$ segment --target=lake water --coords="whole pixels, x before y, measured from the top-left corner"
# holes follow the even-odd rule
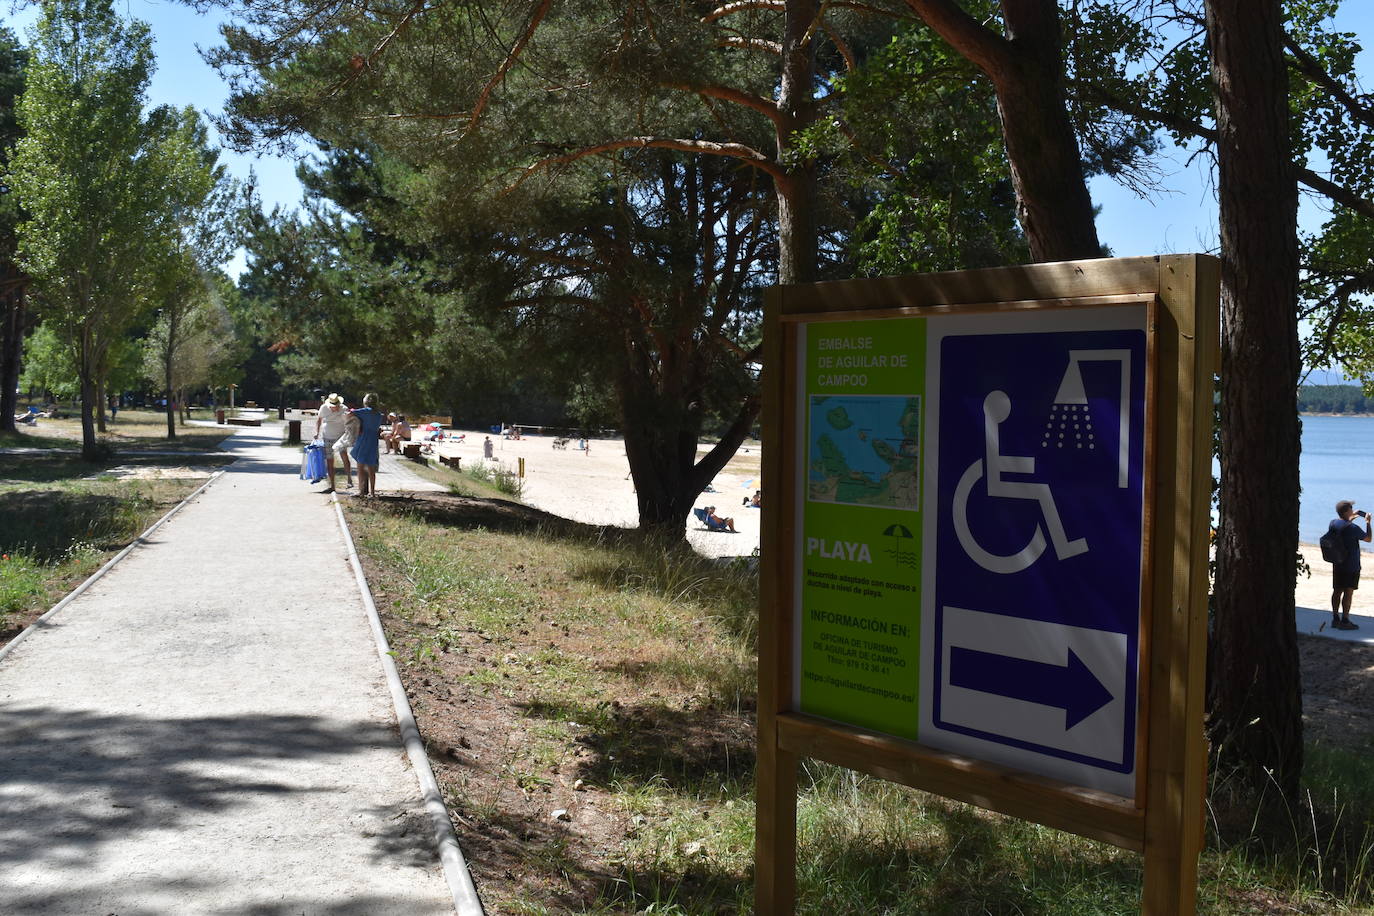
[[[1334,516],[1334,504],[1338,499],[1349,498],[1359,507],[1374,513],[1374,417],[1348,417],[1304,416],[1302,420],[1302,452],[1300,466],[1301,493],[1300,498],[1299,539],[1307,543],[1315,543]]]

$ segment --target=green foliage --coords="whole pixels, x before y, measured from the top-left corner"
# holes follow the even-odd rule
[[[18,114],[25,136],[18,142],[5,177],[27,214],[18,227],[21,265],[31,278],[44,325],[62,342],[83,391],[83,449],[94,458],[95,442],[91,411],[132,325],[149,309],[166,274],[167,252],[181,245],[188,216],[213,186],[214,155],[204,145],[205,129],[194,112],[161,107],[144,114],[145,93],[153,61],[151,37],[145,23],[121,21],[109,0],[44,0]]]
[[[20,383],[22,389],[48,392],[58,399],[69,400],[76,398],[80,390],[80,382],[75,369],[75,359],[66,342],[51,325],[42,325],[28,338]]]
[[[0,170],[7,169],[13,146],[23,133],[17,116],[17,101],[23,91],[25,75],[29,54],[11,30],[0,26]],[[14,194],[0,194],[0,260],[9,265],[13,263],[17,247],[16,227],[21,217],[21,210]]]
[[[1016,222],[1014,195],[1005,158],[992,87],[964,58],[924,27],[908,27],[877,49],[852,73],[832,80],[840,96],[840,118],[819,122],[799,139],[798,148],[833,158],[836,171],[853,182],[859,205],[867,209],[848,242],[859,268],[872,276],[984,267],[1024,261],[1029,254]]]
[[[122,23],[106,0],[47,0],[38,26],[25,91],[19,105],[19,119],[27,135],[18,142],[7,178],[30,216],[19,228],[23,264],[39,285],[50,316],[65,327],[83,325],[83,311],[96,301],[104,311],[127,314],[129,295],[152,225],[148,195],[156,178],[149,168],[150,131],[141,109],[152,63],[151,39],[144,23]],[[123,326],[114,314],[89,319],[93,324],[104,320]]]
[[[218,150],[209,145],[205,126],[194,109],[161,112],[169,128],[158,148],[170,189],[161,212],[164,242],[152,252],[148,295],[158,314],[143,347],[143,373],[172,400],[185,402],[187,389],[213,384],[217,373],[238,355],[230,316],[219,298],[225,285],[216,268],[230,256],[237,234],[232,231],[231,210],[236,187],[225,178],[223,166],[218,164]],[[168,437],[176,437],[169,410]]]

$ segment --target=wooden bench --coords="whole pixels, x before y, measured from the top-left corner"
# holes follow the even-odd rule
[[[455,470],[461,470],[461,456],[448,456],[439,454],[438,459],[441,465],[447,466]]]
[[[260,418],[232,417],[225,420],[228,425],[251,427],[259,427],[263,424]]]
[[[405,458],[421,462],[421,451],[422,447],[420,443],[416,442],[404,442],[402,451]]]

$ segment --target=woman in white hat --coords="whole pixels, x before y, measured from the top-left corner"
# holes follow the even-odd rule
[[[329,481],[329,486],[321,493],[332,493],[335,489],[335,466],[336,448],[345,435],[350,414],[341,396],[332,392],[325,400],[318,412],[315,437],[323,440]],[[353,485],[353,477],[347,448],[337,449],[338,456],[341,461],[348,480],[346,487],[350,489]]]

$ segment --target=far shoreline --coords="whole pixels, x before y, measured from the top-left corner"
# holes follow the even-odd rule
[[[1367,418],[1374,417],[1374,413],[1365,412],[1363,413],[1345,413],[1329,412],[1299,411],[1299,417],[1327,417],[1340,418],[1344,417],[1353,418]]]

